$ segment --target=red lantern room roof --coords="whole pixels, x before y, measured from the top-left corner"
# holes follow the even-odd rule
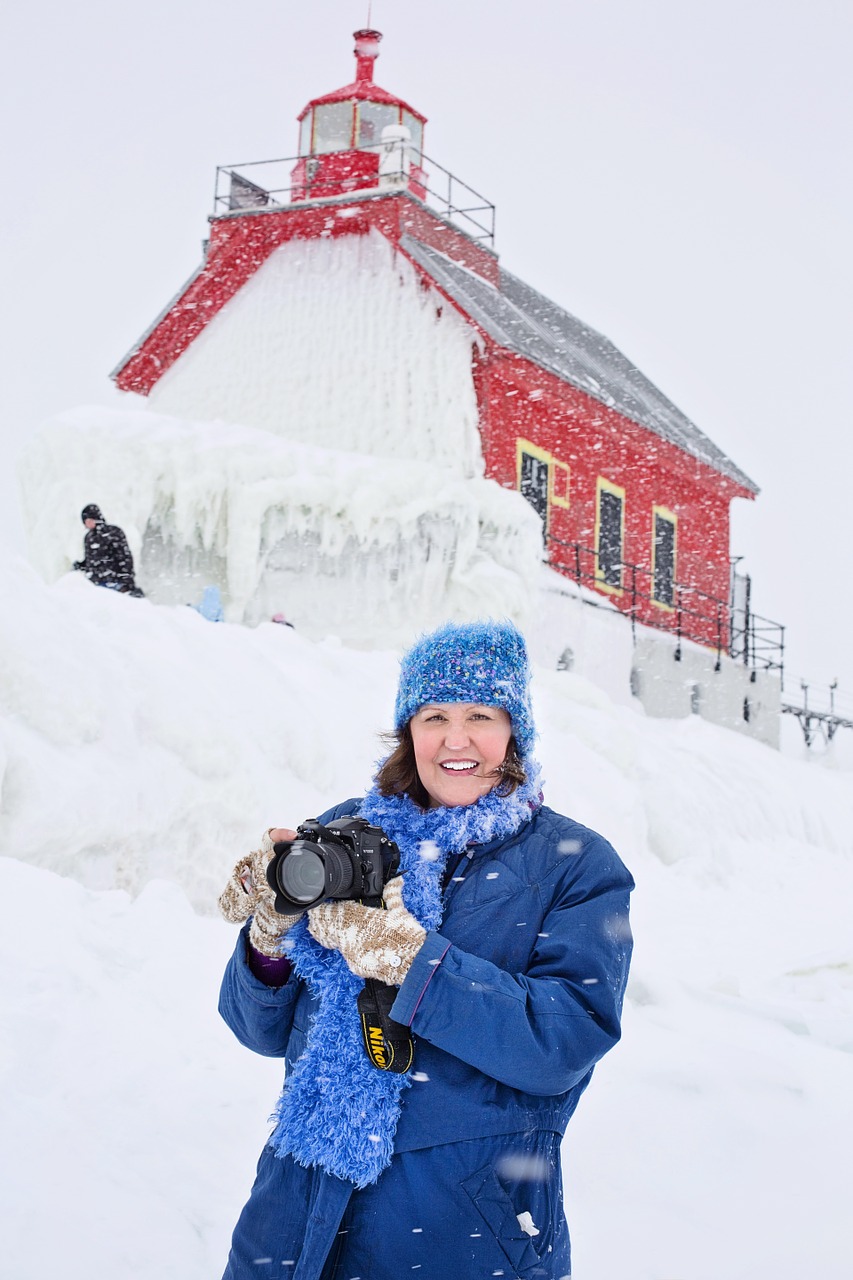
[[[391,94],[373,81],[374,65],[379,53],[379,46],[382,36],[380,32],[372,29],[363,29],[355,32],[356,81],[336,90],[311,100],[297,117],[301,121],[309,110],[314,107],[345,101],[368,101],[396,106],[410,113],[422,124],[426,123],[426,117],[397,95]]]

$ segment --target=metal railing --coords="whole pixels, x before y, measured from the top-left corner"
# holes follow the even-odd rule
[[[312,187],[320,193],[331,185],[341,185],[334,176],[324,172],[324,161],[351,155],[376,157],[375,182],[373,173],[359,172],[355,188],[342,194],[351,195],[404,189],[415,195],[473,239],[493,247],[495,234],[495,205],[438,163],[414,148],[408,150],[412,168],[398,184],[382,184],[379,172],[379,147],[375,145],[327,153],[217,166],[213,216],[308,203],[325,195],[312,195]],[[304,162],[303,176],[294,178],[292,170],[300,161]]]
[[[752,669],[777,670],[782,678],[784,670],[784,626],[750,612],[743,617],[732,607],[732,603],[677,581],[658,578],[652,570],[624,561],[603,567],[598,552],[581,544],[548,537],[546,563],[577,583],[605,596],[629,618],[635,637],[637,624],[671,634],[676,638],[675,660],[682,659],[682,641],[691,641],[716,652],[718,670],[723,655],[736,658]]]
[[[812,747],[819,739],[828,747],[839,728],[853,729],[853,699],[848,693],[838,693],[838,679],[834,680],[826,687],[812,684],[800,677],[799,682],[799,698],[789,690],[781,706],[782,713],[795,716],[799,723],[807,747]]]

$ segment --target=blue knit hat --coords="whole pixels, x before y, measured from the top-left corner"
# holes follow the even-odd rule
[[[518,751],[522,758],[530,753],[536,735],[529,693],[530,671],[524,637],[512,623],[487,620],[460,624],[449,623],[421,638],[403,655],[395,711],[395,727],[398,732],[422,706],[433,703],[476,703],[504,708],[510,716]]]

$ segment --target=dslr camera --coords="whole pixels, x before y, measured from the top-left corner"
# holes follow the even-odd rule
[[[399,848],[381,829],[358,817],[345,816],[324,825],[315,820],[307,820],[298,827],[296,840],[275,843],[273,857],[267,867],[267,881],[275,893],[275,910],[282,915],[301,913],[327,899],[358,900],[369,906],[380,906],[384,885],[398,873],[400,859]]]

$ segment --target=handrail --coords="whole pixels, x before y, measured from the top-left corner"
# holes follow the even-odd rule
[[[320,188],[335,183],[335,178],[321,174],[316,178],[310,173],[294,181],[289,170],[279,175],[275,172],[278,167],[322,161],[331,157],[356,154],[376,156],[377,162],[382,149],[377,143],[343,150],[216,166],[213,216],[310,202],[313,198],[309,192],[314,182]],[[412,170],[402,187],[387,190],[403,189],[431,204],[444,217],[459,224],[472,239],[493,246],[495,234],[495,205],[436,161],[411,145],[408,149]],[[247,200],[251,198],[250,188],[256,193],[257,203],[235,208],[232,199],[234,181],[245,184]],[[377,172],[375,186],[360,186],[351,193],[362,195],[367,191],[382,190]]]
[[[647,627],[672,634],[676,637],[675,660],[681,660],[683,640],[693,642],[716,651],[718,671],[723,653],[732,657],[732,601],[716,597],[688,584],[672,581],[670,601],[656,597],[653,571],[625,560],[609,567],[620,571],[621,586],[608,589],[604,583],[598,552],[582,544],[548,536],[545,561],[580,585],[587,585],[598,593],[609,597],[629,616],[634,634],[638,622]],[[746,635],[742,652],[750,669],[778,670],[781,677],[784,670],[784,626],[750,612],[745,621]],[[551,547],[569,551],[568,557],[552,553]]]

